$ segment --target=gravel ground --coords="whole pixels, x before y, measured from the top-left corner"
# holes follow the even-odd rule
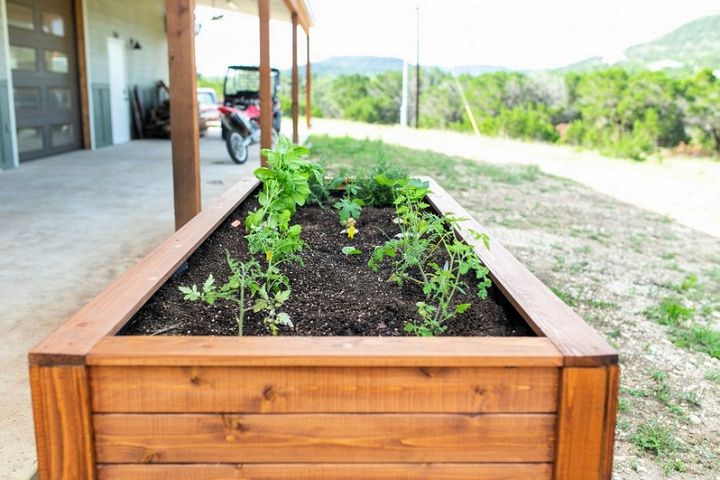
[[[658,306],[663,298],[673,296],[696,309],[695,320],[720,327],[720,239],[697,232],[663,217],[617,201],[571,181],[540,174],[535,181],[511,184],[481,178],[453,194],[502,243],[614,345],[621,354],[622,386],[614,478],[618,480],[649,480],[670,477],[685,479],[719,479],[720,471],[720,380],[720,361],[707,354],[678,347],[672,343],[668,329],[647,318],[645,311]],[[678,441],[677,451],[657,457],[652,452],[640,450],[634,440],[638,429],[655,419]],[[698,280],[694,286],[681,285],[694,275]]]

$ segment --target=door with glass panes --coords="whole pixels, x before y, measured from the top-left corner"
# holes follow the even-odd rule
[[[6,0],[14,103],[16,119],[18,149],[20,162],[81,148],[81,130],[78,85],[77,58],[72,0]]]

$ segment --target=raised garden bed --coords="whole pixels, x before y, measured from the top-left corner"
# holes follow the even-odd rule
[[[171,277],[197,249],[199,254],[219,238],[259,185],[250,177],[235,186],[82,309],[29,353],[40,479],[114,479],[139,480],[204,479],[294,480],[365,479],[605,480],[610,478],[618,379],[617,355],[607,343],[494,239],[487,250],[470,232],[484,230],[434,181],[427,199],[438,213],[451,213],[466,219],[457,224],[458,234],[472,245],[489,270],[494,287],[487,302],[476,302],[471,330],[449,330],[446,336],[427,338],[403,336],[394,311],[359,331],[349,323],[343,325],[331,298],[316,300],[325,317],[306,332],[332,336],[182,336],[193,322],[183,322],[179,332],[154,323],[164,299],[181,279]],[[382,313],[376,303],[362,297],[350,316],[357,317],[364,304],[374,318]],[[482,323],[488,312],[503,321],[500,327]],[[215,331],[194,333],[228,334],[220,316]],[[402,312],[401,298],[394,306]]]

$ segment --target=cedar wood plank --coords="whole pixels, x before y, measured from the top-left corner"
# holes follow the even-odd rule
[[[608,374],[608,367],[598,367],[594,368],[566,368],[562,370],[557,428],[557,441],[555,461],[555,480],[610,480],[606,475],[606,449],[611,448],[607,441]]]
[[[194,218],[201,210],[201,187],[199,137],[199,114],[197,98],[196,64],[195,47],[196,22],[194,13],[196,0],[165,0],[165,26],[167,42],[168,64],[168,79],[172,89],[172,107],[169,112],[171,128],[170,134],[172,157],[172,167],[175,226],[176,230],[181,228]]]
[[[98,466],[98,480],[429,480],[551,480],[552,466],[546,463],[525,464],[419,463],[389,464],[339,464],[198,464],[192,465],[102,464]]]
[[[548,339],[540,337],[438,337],[429,338],[397,337],[228,337],[146,336],[109,337],[103,338],[87,357],[87,365],[227,366],[400,366],[433,367],[451,366],[506,367],[534,366],[541,367],[562,365],[562,356]]]
[[[32,402],[38,461],[38,477],[42,480],[71,480],[76,479],[91,480],[95,479],[95,464],[89,388],[86,368],[82,366],[56,366],[50,367],[30,366],[30,381],[32,392]]]
[[[483,462],[542,463],[553,461],[556,416],[552,414],[481,414],[477,415],[439,414],[261,414],[235,415],[211,414],[95,414],[94,419],[97,462],[102,463],[265,463],[317,463]]]
[[[93,409],[95,413],[489,413],[553,413],[557,411],[559,368],[413,368],[245,367],[151,367],[133,366],[109,367],[90,368]]]
[[[612,476],[612,471],[616,423],[617,419],[618,393],[620,378],[620,370],[618,365],[609,365],[607,369],[608,378],[607,383],[606,412],[603,451],[604,460],[602,480],[610,480]]]

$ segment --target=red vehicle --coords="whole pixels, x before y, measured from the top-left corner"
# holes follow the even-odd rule
[[[259,67],[237,66],[230,66],[227,71],[224,86],[224,105],[219,108],[221,115],[222,136],[226,143],[228,151],[233,161],[240,164],[246,162],[248,157],[248,149],[251,144],[260,142],[259,72]],[[273,82],[272,96],[273,102],[273,119],[272,142],[275,143],[279,134],[281,118],[281,113],[277,96],[279,85],[279,70],[271,69],[271,75]]]

